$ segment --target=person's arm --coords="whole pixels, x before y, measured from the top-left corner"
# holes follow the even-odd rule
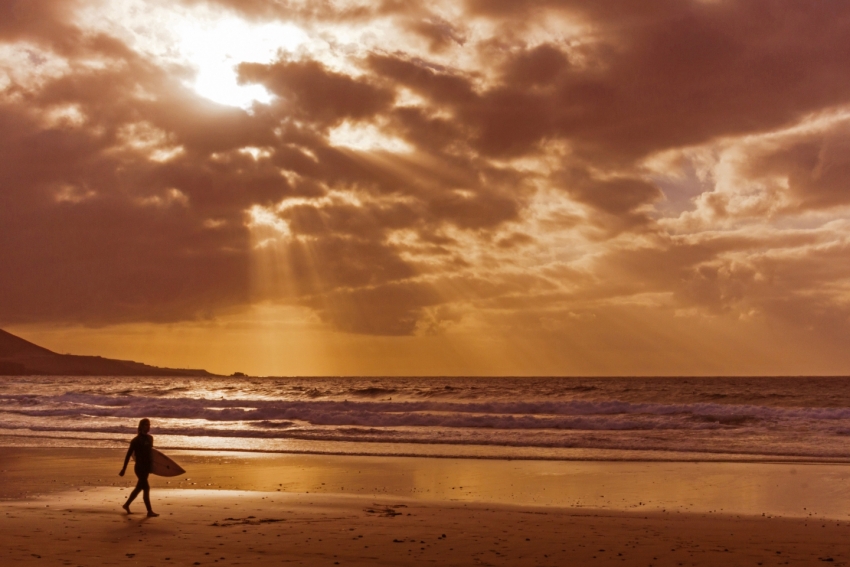
[[[130,459],[135,449],[135,445],[132,441],[125,457],[124,464],[120,472],[119,471],[119,476],[124,476],[127,467]]]

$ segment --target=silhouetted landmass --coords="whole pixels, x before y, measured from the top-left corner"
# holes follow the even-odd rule
[[[206,371],[199,369],[177,369],[156,367],[136,362],[104,358],[99,356],[62,355],[32,343],[0,329],[0,375],[50,375],[85,376],[216,376]]]

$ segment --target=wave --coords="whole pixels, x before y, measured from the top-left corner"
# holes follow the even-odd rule
[[[383,395],[389,395],[397,392],[399,390],[392,388],[367,387],[365,388],[354,388],[347,390],[351,395],[369,397],[375,397]]]
[[[382,429],[344,428],[329,430],[258,431],[183,427],[158,427],[156,438],[169,440],[165,444],[180,449],[179,437],[193,438],[250,439],[284,441],[291,440],[373,444],[412,445],[524,448],[537,449],[579,449],[699,454],[821,459],[850,459],[850,452],[845,448],[826,446],[783,446],[779,444],[760,446],[758,452],[743,446],[728,446],[721,443],[711,446],[705,444],[703,439],[681,440],[675,445],[656,439],[639,438],[557,437],[528,438],[496,437],[462,437],[416,436],[407,431],[398,431]],[[0,426],[0,431],[25,431],[37,433],[63,433],[61,437],[92,441],[92,438],[72,436],[84,434],[104,434],[128,436],[114,441],[123,443],[136,432],[134,427],[113,425],[65,427],[41,426]],[[342,448],[337,451],[324,450],[320,453],[347,454],[351,450]],[[398,455],[423,456],[415,450]],[[271,451],[293,452],[289,447]],[[211,445],[206,448],[214,451],[217,446]],[[534,458],[546,458],[544,453]],[[228,450],[223,445],[219,450]]]
[[[34,417],[85,417],[198,419],[213,422],[249,422],[279,420],[325,426],[421,427],[505,429],[607,430],[698,429],[712,429],[723,427],[721,423],[708,421],[674,422],[667,420],[639,419],[626,416],[543,417],[527,415],[469,414],[441,413],[353,411],[340,409],[335,411],[304,406],[256,409],[236,408],[220,409],[199,407],[190,409],[159,404],[146,404],[115,407],[103,407],[5,410],[5,413]]]
[[[542,402],[504,401],[470,402],[446,401],[365,401],[234,399],[219,398],[215,399],[178,397],[156,398],[129,395],[111,396],[71,393],[56,396],[39,396],[27,394],[0,395],[0,409],[10,410],[9,404],[21,406],[59,406],[53,409],[37,410],[42,415],[70,415],[84,411],[92,415],[108,415],[109,408],[123,408],[140,412],[162,412],[150,414],[165,417],[198,417],[206,419],[213,414],[208,411],[219,412],[235,411],[236,419],[276,419],[262,416],[290,412],[319,412],[349,414],[381,414],[437,412],[460,414],[482,414],[508,416],[603,416],[626,415],[659,416],[688,416],[708,421],[717,421],[741,419],[760,420],[800,419],[819,420],[837,420],[850,419],[850,407],[786,407],[708,403],[637,403],[614,400],[577,400]],[[381,395],[389,390],[368,388],[362,391],[364,396]],[[135,416],[136,412],[122,415]]]
[[[696,388],[685,381],[588,380],[576,382],[506,380],[498,381],[430,381],[418,379],[344,379],[226,381],[150,380],[141,385],[129,379],[104,378],[5,382],[0,394],[0,436],[28,430],[34,435],[118,436],[133,435],[138,417],[156,418],[156,434],[187,446],[208,448],[242,446],[280,450],[295,446],[310,448],[328,442],[386,444],[389,450],[414,451],[413,446],[435,445],[460,456],[480,453],[471,446],[503,446],[497,451],[506,456],[577,449],[787,456],[850,458],[850,380],[818,383],[807,380],[789,381],[773,388],[768,382],[729,382],[734,388],[707,382]]]

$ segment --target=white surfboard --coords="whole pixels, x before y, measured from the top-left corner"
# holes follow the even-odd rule
[[[151,450],[152,463],[151,470],[151,474],[168,477],[178,476],[186,472],[182,467],[170,458],[153,447]],[[135,461],[135,455],[133,455],[134,459]]]

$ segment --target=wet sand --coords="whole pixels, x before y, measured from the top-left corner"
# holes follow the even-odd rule
[[[161,517],[147,519],[140,499],[128,517],[120,507],[135,479],[117,476],[123,454],[113,450],[0,448],[0,562],[6,565],[272,565],[398,565],[423,564],[458,565],[840,565],[850,563],[850,523],[841,519],[846,477],[841,465],[642,463],[560,463],[287,455],[172,453],[190,472],[178,479],[153,478],[152,500]],[[760,503],[779,509],[829,501],[833,507],[828,515],[809,507],[787,515],[757,511]],[[718,501],[715,494],[731,492],[727,499]],[[729,508],[712,510],[721,501]],[[666,492],[666,501],[652,502]]]

